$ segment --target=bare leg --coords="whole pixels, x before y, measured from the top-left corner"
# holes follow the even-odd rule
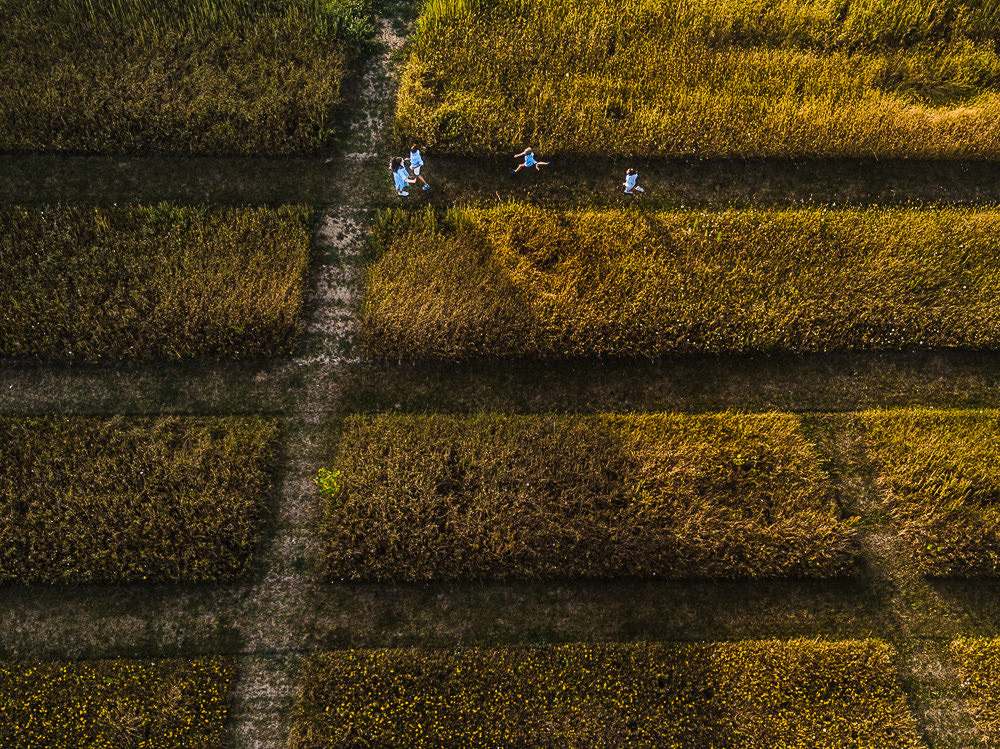
[[[523,163],[518,165],[516,169],[513,170],[513,173],[517,173],[521,171],[521,170],[525,168],[525,163],[524,165]]]

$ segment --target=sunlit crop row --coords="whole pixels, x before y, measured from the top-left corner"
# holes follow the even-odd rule
[[[922,573],[938,576],[1000,575],[1000,509],[996,503],[1000,493],[1000,412],[993,410],[919,410],[865,412],[858,418],[868,438],[868,451],[877,468],[877,486],[906,546],[908,556]]]
[[[515,356],[655,356],[689,352],[732,353],[939,348],[997,349],[1000,345],[1000,211],[992,209],[914,209],[592,210],[554,210],[513,203],[485,209],[453,208],[446,213],[386,211],[376,227],[373,262],[366,273],[362,328],[367,349],[373,356],[404,359]]]
[[[354,417],[347,421],[331,465],[340,471],[339,482],[328,494],[325,522],[326,564],[330,578],[359,580],[522,579],[573,577],[678,577],[698,575],[729,577],[832,576],[847,570],[854,559],[852,522],[844,520],[835,506],[830,478],[821,468],[819,455],[801,431],[797,417],[787,414],[716,414],[700,416],[656,414],[639,416],[402,416]]]
[[[0,57],[0,150],[195,153],[287,154],[313,150],[330,144],[336,135],[342,83],[360,43],[373,32],[371,0],[194,0],[0,0],[4,28]]]
[[[872,0],[868,2],[793,0],[786,2],[599,0],[432,0],[426,2],[398,96],[398,129],[407,141],[416,139],[435,149],[469,153],[517,150],[527,144],[549,154],[822,156],[995,157],[1000,153],[1000,57],[993,43],[1000,29],[1000,11],[995,0]]]

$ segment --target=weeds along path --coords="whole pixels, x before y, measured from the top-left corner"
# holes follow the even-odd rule
[[[864,528],[859,539],[866,586],[878,600],[881,611],[881,631],[874,634],[889,641],[899,653],[898,674],[924,742],[935,749],[969,749],[984,746],[975,726],[972,708],[962,692],[961,678],[948,652],[950,641],[968,633],[967,611],[958,602],[948,600],[914,567],[891,522],[884,514],[861,428],[853,415],[840,414],[826,422],[835,425],[825,441],[838,479],[840,500],[844,508],[862,518]],[[806,417],[809,421],[824,417]]]
[[[287,656],[305,651],[312,642],[317,606],[324,594],[314,565],[319,556],[319,539],[316,524],[319,508],[313,477],[323,458],[323,417],[336,407],[338,374],[357,362],[353,354],[358,264],[365,237],[368,195],[363,186],[369,182],[378,160],[376,156],[395,89],[391,55],[404,44],[404,38],[387,19],[381,19],[377,50],[367,63],[351,115],[348,153],[331,164],[346,184],[355,186],[338,206],[329,209],[319,217],[315,242],[316,262],[308,295],[306,341],[302,353],[287,365],[302,372],[302,381],[286,434],[286,468],[276,505],[274,533],[261,559],[262,579],[244,593],[237,625],[244,655],[235,690],[231,721],[233,746],[248,749],[270,749],[282,746],[288,736],[290,709],[299,685],[296,677],[298,658]]]

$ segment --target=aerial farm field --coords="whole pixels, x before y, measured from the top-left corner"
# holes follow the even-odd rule
[[[0,0],[0,589],[0,746],[235,749],[622,749],[988,749],[1000,743],[1000,9],[997,0],[290,0]],[[420,145],[426,179],[398,195],[387,164]],[[512,173],[525,146],[550,165]],[[646,192],[625,195],[626,168]]]

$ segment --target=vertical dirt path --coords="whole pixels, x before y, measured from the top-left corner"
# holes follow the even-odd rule
[[[363,188],[377,167],[377,154],[394,97],[395,81],[390,57],[406,40],[386,19],[381,20],[377,50],[368,61],[360,83],[358,98],[352,104],[347,154],[330,160],[331,175],[357,186],[342,205],[328,207],[318,218],[315,242],[316,259],[307,302],[306,341],[301,355],[285,366],[300,370],[301,384],[285,430],[285,473],[280,485],[275,511],[273,535],[262,554],[260,581],[244,592],[236,621],[242,644],[240,677],[235,687],[231,723],[232,744],[241,749],[275,749],[284,746],[289,732],[290,708],[298,691],[297,670],[300,656],[310,648],[316,602],[323,593],[315,567],[320,543],[315,526],[319,498],[312,480],[323,459],[322,420],[336,405],[338,378],[356,361],[353,351],[356,323],[354,315],[358,292],[358,262],[368,221],[368,191]]]

